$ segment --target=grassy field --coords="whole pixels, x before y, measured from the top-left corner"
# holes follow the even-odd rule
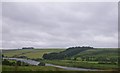
[[[87,56],[90,57],[88,56],[97,57],[101,57],[114,58],[118,58],[118,49],[114,48],[108,49],[110,48],[106,49],[108,48],[100,48],[102,49],[96,48],[98,49],[92,49],[84,51],[74,56],[74,57],[78,58],[83,56]]]
[[[19,56],[27,56],[27,57],[32,59],[35,58],[42,58],[43,54],[48,53],[55,52],[59,52],[65,50],[63,49],[31,49],[27,50],[29,49],[26,49],[22,50],[3,50],[3,52],[1,52],[5,55],[3,56],[12,57],[16,55]]]
[[[115,64],[111,65],[113,64],[99,64],[96,62],[91,62],[83,61],[79,61],[65,60],[47,60],[44,62],[53,64],[58,65],[72,67],[85,68],[93,68],[94,70],[94,68],[98,69],[107,70],[111,70],[118,69],[118,65],[113,65]]]
[[[66,71],[64,69],[56,68],[57,67],[45,66],[17,66],[19,67],[11,66],[5,66],[5,64],[2,68],[2,71]]]

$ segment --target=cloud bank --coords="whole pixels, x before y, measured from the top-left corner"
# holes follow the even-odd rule
[[[5,2],[3,3],[2,4],[2,46],[4,48],[20,48],[26,46],[31,46],[39,48],[58,47],[80,46],[85,45],[89,45],[95,47],[117,47],[118,45],[118,12],[117,3],[107,2],[81,2],[77,2],[66,3],[68,2],[62,3],[55,3],[50,2],[46,3],[38,2]]]

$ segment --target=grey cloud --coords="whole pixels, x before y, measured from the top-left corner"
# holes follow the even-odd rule
[[[117,32],[118,34],[117,28],[118,26],[117,21],[118,23],[117,18],[118,14],[117,13],[117,3],[99,3],[95,2],[87,3],[33,3],[35,2],[21,3],[9,2],[7,3],[3,3],[2,5],[2,9],[3,15],[2,13],[3,25],[3,32],[2,30],[3,38],[3,47],[6,48],[18,48],[24,46],[44,47],[64,47],[80,45],[80,46],[85,45],[90,45],[96,47],[117,47]]]

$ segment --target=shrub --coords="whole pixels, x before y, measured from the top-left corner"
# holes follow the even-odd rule
[[[45,66],[45,63],[43,62],[41,62],[37,65],[40,66]]]

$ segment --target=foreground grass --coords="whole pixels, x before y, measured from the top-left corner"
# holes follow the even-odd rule
[[[18,73],[120,73],[117,71],[68,71],[61,69],[53,67],[47,66],[21,66],[16,69],[18,70],[16,70],[15,71],[15,66],[6,66],[4,65],[2,69],[3,69],[2,72],[3,73],[16,73],[16,72],[17,71],[17,72]]]
[[[5,65],[2,67],[2,71],[66,71],[64,69],[56,68],[57,67],[45,66],[17,66],[19,67],[13,66],[5,66]]]
[[[0,73],[2,70],[2,65],[0,63]]]
[[[66,60],[45,60],[46,64],[47,63],[58,65],[72,67],[85,68],[92,68],[90,69],[94,68],[99,69],[110,70],[114,70],[118,69],[118,65],[114,65],[113,63],[113,65],[109,64],[99,64],[95,62],[86,62],[82,61],[84,62],[80,61],[76,61]]]

